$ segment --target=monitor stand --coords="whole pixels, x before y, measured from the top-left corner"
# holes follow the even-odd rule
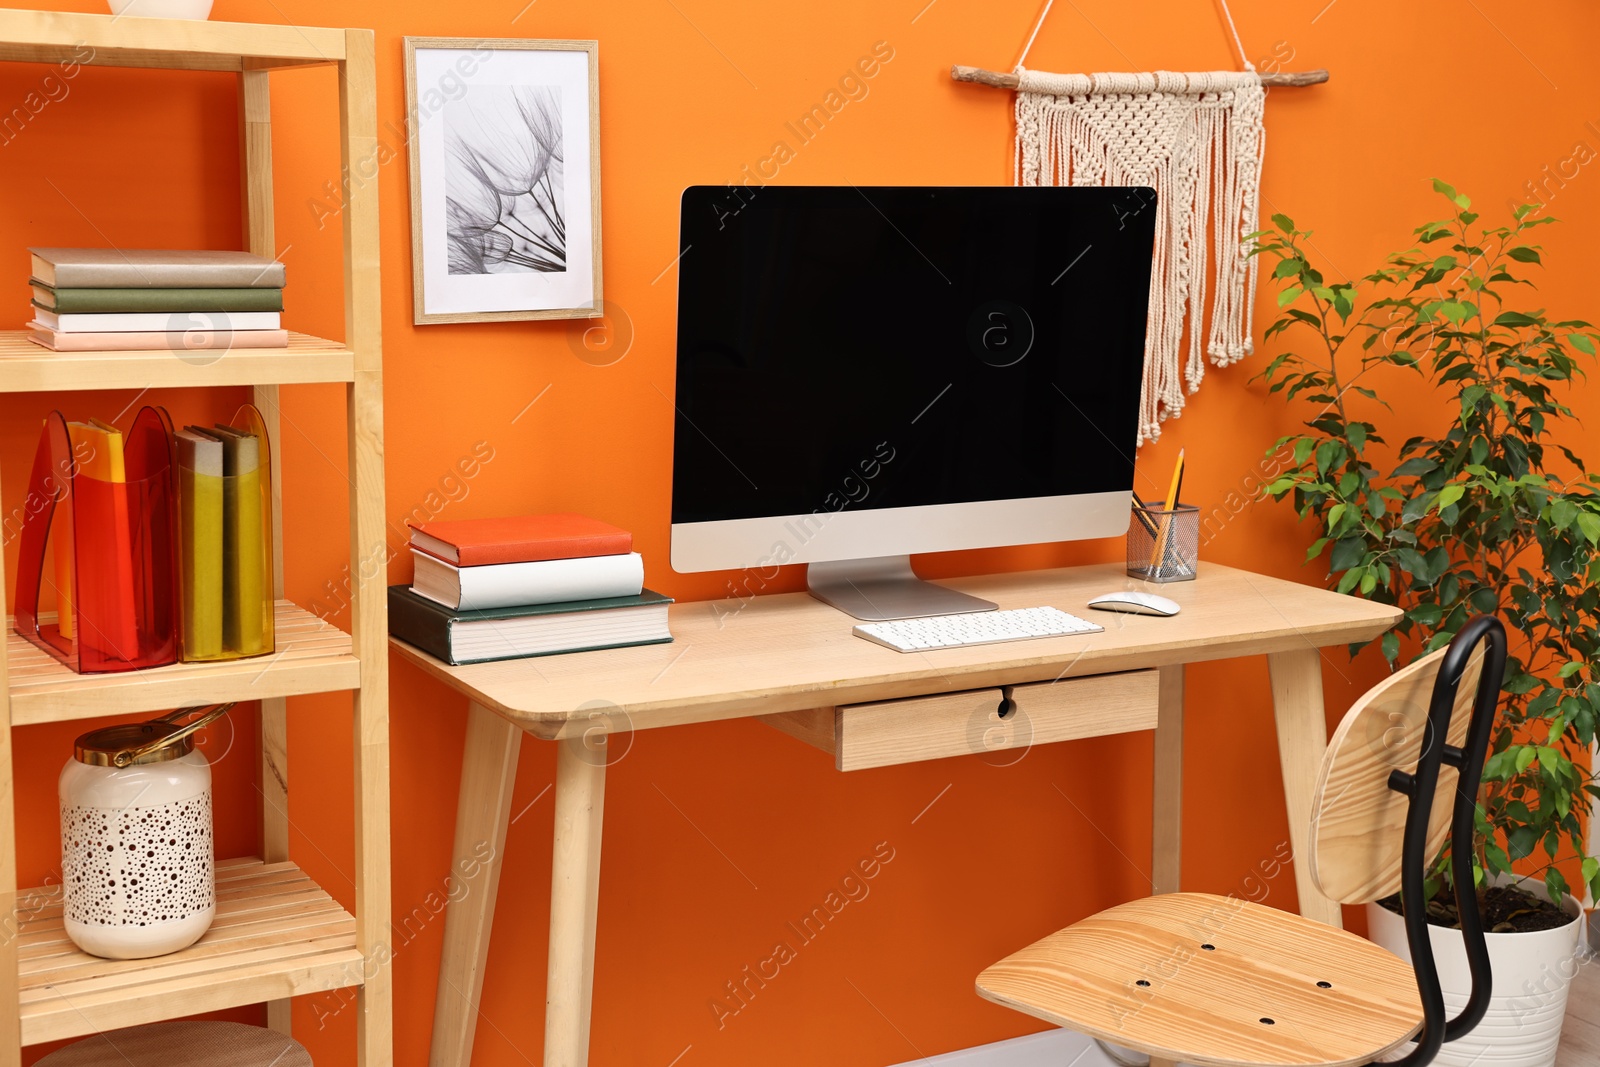
[[[995,603],[921,580],[912,571],[908,555],[815,563],[808,564],[807,580],[810,593],[818,599],[856,618],[867,621],[878,621],[996,610]]]

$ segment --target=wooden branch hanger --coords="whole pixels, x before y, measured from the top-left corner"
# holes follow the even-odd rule
[[[1040,15],[1016,62],[1016,70],[1008,74],[970,66],[952,65],[951,76],[954,81],[975,83],[998,88],[1017,89],[1020,79],[1018,72],[1051,10],[1054,0],[1046,0]],[[1302,72],[1276,72],[1259,74],[1263,86],[1298,87],[1324,83],[1329,80],[1329,71],[1322,69]],[[1243,46],[1226,0],[1218,0],[1241,62],[1246,71],[1256,70],[1245,55]]]
[[[953,65],[951,69],[952,80],[978,84],[999,88],[1017,89],[1020,75],[1014,72],[1010,73],[998,72],[971,66]],[[1300,87],[1329,82],[1330,75],[1326,69],[1298,72],[1261,73],[1260,77],[1262,85],[1270,87]]]

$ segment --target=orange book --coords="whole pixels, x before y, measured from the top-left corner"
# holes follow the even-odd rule
[[[412,523],[411,545],[415,548],[461,567],[624,554],[632,551],[632,536],[629,532],[585,516],[567,513],[557,514]]]

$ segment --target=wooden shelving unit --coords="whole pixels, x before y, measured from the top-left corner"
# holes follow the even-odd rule
[[[218,664],[186,664],[116,675],[75,675],[7,629],[0,675],[0,1067],[18,1067],[22,1046],[249,1003],[267,1003],[269,1026],[289,1031],[289,997],[331,989],[354,989],[361,1067],[388,1067],[393,1061],[391,987],[385,944],[389,928],[388,681],[384,568],[361,565],[387,556],[383,500],[380,296],[376,182],[347,181],[343,223],[346,320],[343,342],[293,334],[289,349],[216,352],[52,353],[29,343],[21,331],[0,332],[0,393],[248,385],[273,437],[278,436],[280,384],[343,383],[346,392],[349,459],[352,633],[344,632],[283,599],[281,506],[276,511],[277,652],[270,656]],[[193,703],[261,699],[262,858],[219,862],[217,921],[198,943],[178,953],[141,961],[104,961],[75,949],[62,930],[56,889],[17,890],[11,729],[33,724],[161,711]],[[374,37],[370,30],[239,24],[0,9],[0,61],[236,72],[240,82],[246,249],[275,257],[269,75],[275,69],[316,65],[337,67],[343,170],[377,157]],[[288,763],[285,697],[346,690],[354,693],[355,909],[350,915],[288,859]],[[281,487],[280,449],[273,449],[274,484]],[[9,603],[0,573],[0,602]]]

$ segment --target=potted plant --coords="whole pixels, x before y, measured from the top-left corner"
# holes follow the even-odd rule
[[[1553,1064],[1582,916],[1562,868],[1577,869],[1592,894],[1600,897],[1600,862],[1585,855],[1579,817],[1600,790],[1580,763],[1594,741],[1600,706],[1600,484],[1571,447],[1581,436],[1563,396],[1582,375],[1581,359],[1595,356],[1596,333],[1585,321],[1557,321],[1525,302],[1533,290],[1524,273],[1542,263],[1530,231],[1554,221],[1526,204],[1504,225],[1483,224],[1468,198],[1436,180],[1451,214],[1415,230],[1416,244],[1359,281],[1328,281],[1312,261],[1309,233],[1281,214],[1257,238],[1256,252],[1273,260],[1281,315],[1264,332],[1310,341],[1273,357],[1259,379],[1309,415],[1303,431],[1281,439],[1268,454],[1293,457],[1263,494],[1291,504],[1318,532],[1306,561],[1324,559],[1335,589],[1402,607],[1403,619],[1379,644],[1391,668],[1410,650],[1439,649],[1473,614],[1496,613],[1506,622],[1511,644],[1498,717],[1483,778],[1473,857],[1479,897],[1487,915],[1496,994],[1489,1015],[1471,1035],[1446,1046],[1439,1063]],[[1471,983],[1455,922],[1447,852],[1431,867],[1428,882],[1433,939],[1452,1011],[1464,1004]],[[1376,386],[1385,381],[1438,396],[1438,420],[1401,439],[1382,437],[1376,420],[1391,418]],[[1406,956],[1400,917],[1381,904],[1368,906],[1375,940]]]

